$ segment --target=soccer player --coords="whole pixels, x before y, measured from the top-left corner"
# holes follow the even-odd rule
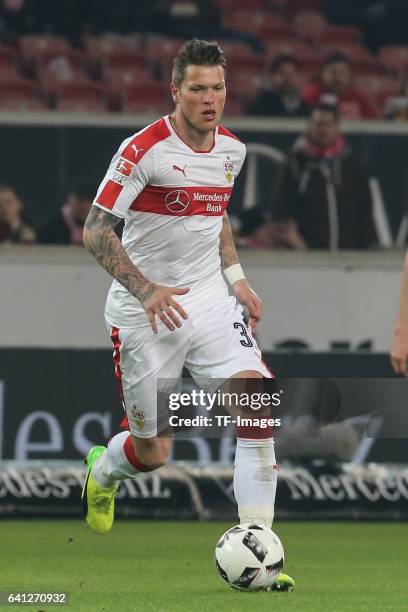
[[[396,322],[392,344],[390,350],[390,357],[392,365],[396,373],[408,376],[408,255],[405,256],[404,267],[402,277],[399,308]]]
[[[226,97],[225,80],[226,59],[217,43],[193,39],[185,44],[174,61],[171,90],[176,110],[123,141],[115,155],[98,191],[84,228],[84,245],[114,279],[106,302],[105,317],[114,346],[115,373],[121,385],[130,430],[112,437],[107,447],[92,447],[87,456],[88,471],[83,491],[88,526],[100,533],[110,531],[114,516],[114,498],[119,481],[156,469],[166,463],[171,439],[158,435],[157,378],[180,378],[184,364],[195,379],[271,378],[252,333],[261,317],[262,303],[245,278],[234,245],[226,210],[233,185],[245,159],[245,145],[231,133],[219,125]],[[238,428],[234,476],[234,489],[241,523],[271,526],[274,514],[277,470],[271,429]],[[113,229],[123,217],[125,224],[121,243]],[[293,587],[293,581],[282,574],[277,587]],[[249,326],[244,325],[243,306],[249,312]]]

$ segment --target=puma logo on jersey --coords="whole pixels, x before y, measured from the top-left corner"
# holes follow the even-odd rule
[[[144,149],[138,149],[136,145],[131,145],[131,149],[135,150],[134,151],[135,157],[136,159],[138,155],[141,151],[144,151]]]
[[[172,168],[173,170],[181,172],[184,176],[185,179],[186,177],[186,175],[185,170],[187,165],[183,165],[185,166],[182,168],[174,164]]]

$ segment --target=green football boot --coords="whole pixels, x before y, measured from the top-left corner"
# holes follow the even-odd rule
[[[85,460],[88,469],[82,491],[82,499],[84,512],[87,524],[95,531],[100,534],[104,534],[110,530],[112,526],[114,518],[114,498],[118,487],[117,485],[107,488],[102,488],[96,481],[91,474],[92,468],[95,462],[107,449],[103,446],[94,446],[89,451]]]
[[[280,573],[278,577],[274,583],[269,587],[264,590],[274,592],[290,592],[294,590],[295,585],[295,581],[291,577],[284,573]]]

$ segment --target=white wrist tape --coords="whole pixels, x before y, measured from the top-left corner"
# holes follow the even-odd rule
[[[225,269],[224,270],[224,275],[230,286],[231,286],[237,281],[245,278],[242,268],[240,264],[235,264]]]

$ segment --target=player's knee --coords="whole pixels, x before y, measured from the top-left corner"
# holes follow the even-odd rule
[[[147,471],[151,471],[159,468],[166,464],[169,454],[170,446],[163,443],[164,439],[156,438],[137,438],[132,435],[132,441],[134,449],[139,461],[144,465]]]

